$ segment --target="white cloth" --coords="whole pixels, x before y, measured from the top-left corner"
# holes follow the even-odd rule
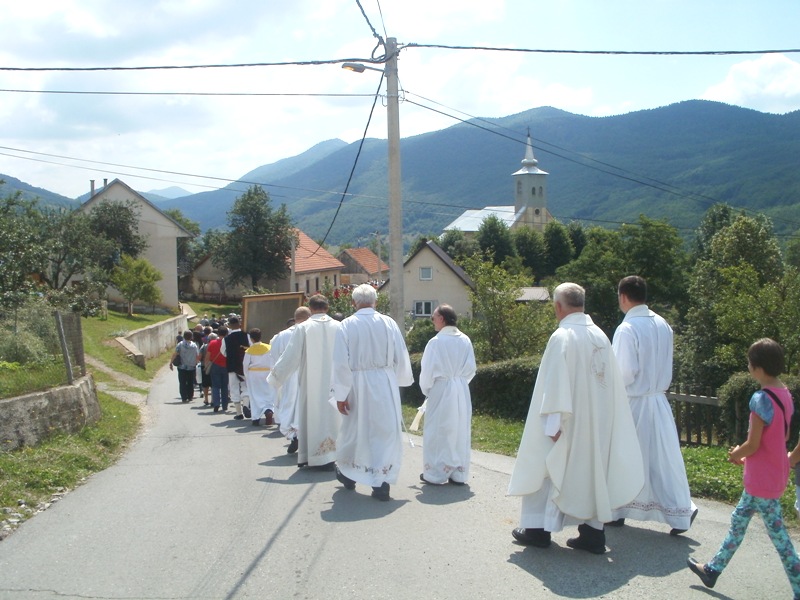
[[[276,383],[276,399],[275,420],[282,434],[290,440],[296,436],[298,428],[296,412],[298,389],[298,376],[295,370],[279,387]],[[277,361],[284,353],[296,326],[291,326],[275,335],[270,342],[271,350]]]
[[[522,511],[521,527],[560,531],[569,518],[577,522],[609,522],[613,510],[632,500],[641,490],[644,478],[641,454],[623,383],[609,340],[585,313],[578,312],[565,316],[549,340],[541,361],[523,434],[508,490],[509,495],[538,495],[523,501],[523,508],[538,504],[543,510]],[[560,414],[560,437],[555,443],[543,430],[550,414]]]
[[[374,487],[396,483],[402,460],[402,427],[399,386],[408,386],[414,383],[409,356],[402,334],[394,321],[370,308],[363,308],[343,321],[339,332],[334,356],[333,395],[336,401],[348,401],[350,406],[349,414],[343,417],[337,445],[337,466],[345,476],[357,482]]]
[[[457,482],[466,482],[469,476],[471,449],[471,423],[472,409],[469,383],[477,371],[472,343],[469,338],[454,326],[445,326],[426,345],[422,359],[419,385],[427,400],[423,433],[423,473],[426,480],[432,483],[445,483],[450,479]]]
[[[275,410],[275,389],[267,383],[267,378],[274,364],[274,357],[269,344],[257,343],[250,346],[245,352],[243,359],[243,368],[250,400],[251,419],[259,419],[268,410]]]
[[[676,529],[688,529],[696,506],[692,501],[673,414],[665,394],[671,382],[673,359],[673,332],[668,323],[643,304],[630,308],[615,333],[612,346],[625,383],[645,466],[645,481],[643,489],[635,499],[613,513],[613,519],[625,518],[666,523]]]
[[[341,324],[324,313],[317,313],[301,324],[297,324],[287,347],[273,368],[268,380],[273,385],[283,385],[294,371],[298,373],[299,390],[297,399],[298,451],[298,463],[306,463],[310,466],[320,466],[333,462],[336,457],[336,443],[341,415],[329,403],[331,384],[332,361],[336,336]]]

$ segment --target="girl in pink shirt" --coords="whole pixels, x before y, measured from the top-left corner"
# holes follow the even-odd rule
[[[713,588],[717,579],[740,545],[753,514],[757,512],[761,515],[771,540],[779,554],[793,590],[795,600],[800,600],[800,562],[784,525],[779,500],[787,485],[789,466],[786,444],[793,405],[790,393],[778,378],[784,369],[783,349],[776,341],[765,338],[754,343],[748,350],[748,369],[751,375],[761,386],[761,390],[753,394],[750,401],[750,423],[747,441],[729,450],[728,461],[737,464],[744,465],[744,491],[731,517],[731,527],[719,550],[710,562],[702,565],[691,558],[687,561],[690,569],[699,576],[706,587]]]

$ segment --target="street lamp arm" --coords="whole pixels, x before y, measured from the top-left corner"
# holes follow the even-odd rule
[[[384,73],[384,70],[378,68],[365,65],[361,63],[353,63],[347,62],[342,64],[342,68],[348,70],[359,73],[362,73],[366,70],[371,70],[379,72]]]

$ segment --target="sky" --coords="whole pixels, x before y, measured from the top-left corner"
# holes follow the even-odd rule
[[[506,116],[544,105],[579,114],[600,117],[659,107],[686,100],[708,99],[780,115],[800,109],[800,53],[768,53],[715,56],[640,56],[435,49],[412,44],[551,50],[657,52],[784,50],[800,48],[800,1],[770,0],[761,4],[739,0],[462,0],[455,2],[424,0],[359,0],[211,0],[139,0],[125,3],[102,0],[0,0],[0,172],[71,198],[89,192],[89,179],[120,178],[139,192],[176,186],[193,193],[220,187],[256,168],[300,153],[326,139],[360,140],[382,75],[368,70],[360,74],[341,69],[341,64],[175,69],[73,71],[62,68],[215,65],[369,59],[384,54],[371,28],[383,39],[394,36],[399,44],[400,130],[403,138],[456,125],[457,118]],[[386,139],[385,103],[380,99],[366,135]]]

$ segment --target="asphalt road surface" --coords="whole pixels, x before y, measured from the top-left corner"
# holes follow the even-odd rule
[[[684,565],[689,555],[703,562],[712,556],[727,531],[731,506],[699,500],[700,512],[691,530],[683,536],[669,537],[667,525],[629,521],[624,528],[607,528],[608,553],[599,556],[569,549],[564,542],[576,532],[571,528],[555,535],[549,549],[525,548],[512,540],[511,531],[518,523],[519,499],[505,496],[513,458],[474,452],[469,486],[430,486],[419,483],[422,453],[421,438],[414,436],[414,448],[407,443],[400,479],[391,491],[392,502],[376,502],[364,485],[347,492],[331,472],[296,468],[296,457],[285,454],[286,442],[274,428],[256,427],[197,405],[180,403],[176,375],[165,369],[154,379],[147,402],[148,419],[144,432],[118,464],[96,475],[0,543],[0,599],[231,599],[235,598],[330,599],[614,598],[619,599],[732,598],[737,599],[792,598],[790,586],[761,523],[754,519],[744,543],[713,590],[707,590]]]

